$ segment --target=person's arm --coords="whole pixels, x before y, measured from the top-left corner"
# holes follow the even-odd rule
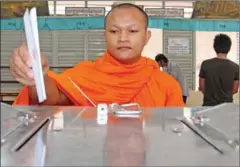
[[[236,94],[238,92],[239,86],[239,66],[236,67],[238,68],[236,68],[234,76],[235,76],[233,84],[233,94]]]
[[[71,103],[67,97],[61,92],[60,92],[54,79],[53,79],[47,75],[44,77],[46,93],[47,98],[44,102],[40,103],[38,101],[37,93],[35,84],[34,86],[28,86],[29,94],[29,100],[31,104],[38,105],[71,105]]]
[[[239,80],[235,80],[233,84],[233,94],[236,94],[238,92],[239,86]]]
[[[205,87],[205,76],[206,78],[205,73],[205,67],[204,62],[202,62],[199,75],[199,90],[203,93],[204,93]]]
[[[24,85],[26,85],[22,90],[15,101],[14,100],[14,104],[21,104],[36,105],[68,105],[69,103],[65,95],[62,94],[58,89],[54,79],[50,78],[51,77],[47,75],[54,75],[49,70],[49,64],[45,56],[41,56],[41,62],[43,73],[44,79],[47,98],[43,103],[39,104],[37,94],[34,78],[33,69],[32,70],[33,65],[32,63],[30,54],[29,54],[27,45],[23,43],[22,45],[17,48],[14,49],[10,58],[10,59],[9,63],[11,72],[15,80]]]

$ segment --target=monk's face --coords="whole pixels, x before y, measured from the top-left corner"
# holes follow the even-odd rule
[[[137,9],[133,7],[125,8],[114,9],[108,16],[106,20],[106,28],[105,32],[106,44],[107,49],[110,54],[121,63],[130,64],[135,62],[139,60],[141,56],[142,51],[144,47],[147,43],[151,35],[150,31],[147,31],[146,23],[146,19],[143,13]]]

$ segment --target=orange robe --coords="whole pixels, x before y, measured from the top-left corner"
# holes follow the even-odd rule
[[[171,76],[164,72],[160,72],[158,65],[154,60],[144,57],[134,64],[130,65],[121,64],[105,51],[105,55],[94,62],[87,61],[83,61],[79,63],[74,67],[65,71],[58,75],[51,71],[47,74],[57,82],[58,89],[68,97],[74,105],[85,106],[93,106],[83,93],[96,104],[103,103],[111,104],[112,103],[119,103],[119,104],[136,102],[137,103],[144,107],[176,106],[184,106],[181,89],[177,81]],[[29,105],[28,87],[24,87],[14,102],[14,105]]]

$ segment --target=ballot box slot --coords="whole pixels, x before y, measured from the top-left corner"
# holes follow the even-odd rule
[[[2,103],[1,104],[1,139],[6,141],[6,138],[16,131],[18,129],[24,126],[24,121],[18,119],[18,116],[21,115],[26,115],[27,112],[28,114],[31,112],[26,111],[26,112],[12,107],[9,105]]]
[[[9,136],[15,132],[20,128],[24,126],[24,123],[21,123],[21,124],[15,127],[14,126],[14,130],[12,127],[11,131],[10,131],[2,136],[1,137],[2,141],[5,141],[1,143],[3,144],[4,142],[5,144],[6,138],[8,138],[8,136]]]
[[[51,118],[48,118],[46,119],[41,122],[30,131],[13,147],[12,151],[17,152],[21,150],[36,134],[48,123],[49,123],[50,119]]]
[[[196,124],[195,126],[201,131],[209,136],[213,136],[211,137],[217,140],[223,141],[224,142],[233,149],[236,150],[240,149],[239,148],[239,143],[237,139],[232,139],[230,138],[222,132],[221,131],[220,129],[214,128],[211,124],[207,123],[203,123],[205,124]]]
[[[202,139],[208,144],[215,150],[221,154],[224,154],[223,150],[220,148],[210,139],[194,125],[186,119],[183,119],[179,121],[183,122],[182,123],[190,129],[198,136]]]

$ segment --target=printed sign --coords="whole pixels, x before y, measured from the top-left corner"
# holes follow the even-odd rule
[[[176,17],[174,18],[179,17],[184,17],[184,9],[170,8],[146,8],[145,11],[146,12],[148,16],[155,17]]]
[[[66,7],[65,10],[65,15],[68,16],[80,16],[84,17],[97,16],[105,16],[105,8],[103,7]]]
[[[169,38],[168,41],[168,54],[190,54],[189,39],[185,38]]]

